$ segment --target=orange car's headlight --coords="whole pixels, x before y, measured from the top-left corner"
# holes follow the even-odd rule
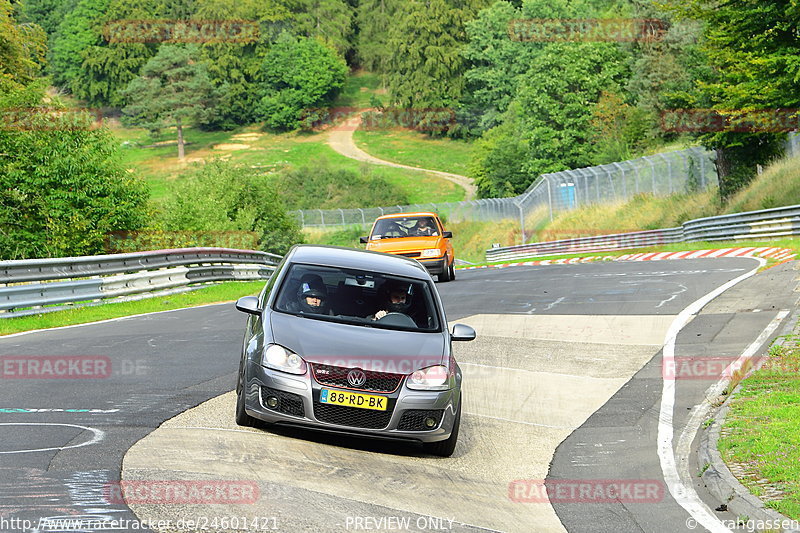
[[[440,249],[436,248],[432,248],[430,249],[426,249],[421,251],[421,257],[426,258],[438,257],[442,255],[442,251]]]

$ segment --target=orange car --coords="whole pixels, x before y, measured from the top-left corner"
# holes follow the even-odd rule
[[[435,213],[421,212],[419,213],[402,213],[382,216],[376,219],[369,237],[361,237],[360,241],[367,244],[366,250],[382,252],[416,259],[425,266],[432,275],[436,275],[440,282],[455,280],[454,261],[454,251],[451,241],[452,233],[444,230],[441,220]]]

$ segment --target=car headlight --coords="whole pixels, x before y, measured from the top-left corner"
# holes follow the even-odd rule
[[[262,356],[261,364],[266,367],[285,372],[295,374],[305,374],[307,367],[306,362],[298,355],[277,344],[269,344],[264,350]]]
[[[415,371],[411,375],[407,381],[407,385],[410,389],[421,390],[446,390],[452,388],[449,371],[445,366],[440,365],[436,365]]]
[[[440,256],[441,255],[441,251],[437,248],[432,248],[434,249],[428,249],[422,250],[421,257],[425,258],[436,257]]]

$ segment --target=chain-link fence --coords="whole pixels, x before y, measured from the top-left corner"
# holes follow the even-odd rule
[[[456,202],[432,203],[351,209],[305,210],[292,212],[303,227],[369,226],[379,216],[401,212],[432,211],[444,216],[451,222],[470,220],[490,221],[510,218],[519,220],[524,235],[526,225],[532,227],[552,218],[555,213],[591,204],[624,200],[640,193],[660,195],[704,190],[718,185],[712,152],[696,147],[684,150],[653,155],[623,162],[541,175],[524,193],[514,197],[484,199]]]

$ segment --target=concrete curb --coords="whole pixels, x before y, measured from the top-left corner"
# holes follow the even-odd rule
[[[793,260],[797,257],[793,250],[784,248],[767,247],[751,248],[736,248],[692,250],[673,252],[655,252],[628,254],[620,256],[591,256],[552,260],[537,260],[489,265],[463,267],[459,270],[495,268],[504,268],[518,266],[560,265],[568,264],[585,263],[597,261],[649,261],[687,259],[729,257],[755,257],[770,258],[782,262]]]
[[[723,405],[710,413],[714,421],[708,428],[701,430],[698,451],[698,464],[702,466],[708,465],[701,477],[710,494],[720,502],[727,505],[727,510],[746,521],[748,521],[776,526],[766,529],[758,529],[758,531],[772,531],[784,533],[800,533],[800,523],[785,516],[772,509],[766,507],[763,501],[751,493],[732,473],[722,458],[718,448],[720,434],[730,407],[727,399]],[[800,334],[800,309],[796,309],[792,315],[790,321],[781,333],[781,337],[790,334]],[[727,398],[730,399],[739,392],[742,385],[738,385]],[[785,342],[786,338],[779,338],[772,344],[782,346]]]

